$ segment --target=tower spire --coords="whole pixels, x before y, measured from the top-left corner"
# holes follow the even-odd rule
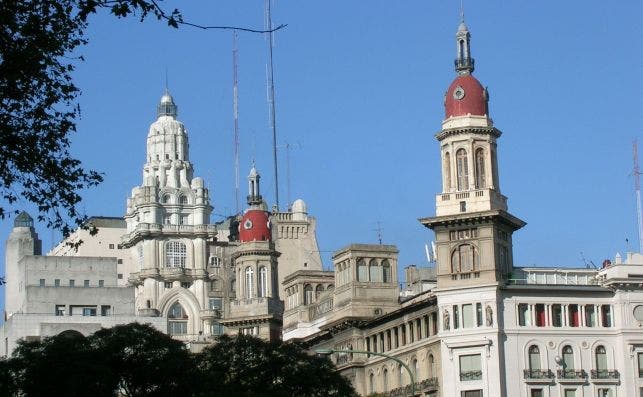
[[[456,72],[460,75],[464,75],[471,74],[474,70],[474,60],[471,56],[470,43],[470,34],[464,20],[464,10],[461,2],[460,18],[460,22],[456,36],[457,56],[454,63]]]

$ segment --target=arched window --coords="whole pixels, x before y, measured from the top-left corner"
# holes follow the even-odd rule
[[[443,190],[446,192],[450,191],[451,187],[451,163],[450,156],[449,152],[446,152],[444,156],[443,172],[444,188]]]
[[[254,274],[254,270],[250,267],[246,267],[245,272],[245,281],[244,288],[245,298],[250,300],[253,296]]]
[[[568,345],[567,345],[563,347],[562,351],[563,357],[563,361],[562,365],[565,370],[573,370],[574,368],[574,356],[572,347]]]
[[[326,291],[330,291],[334,290],[334,286],[335,285],[331,284],[329,285],[328,285],[326,289],[328,290]]]
[[[266,297],[268,294],[268,275],[266,267],[263,266],[259,268],[259,297]]]
[[[607,370],[607,357],[606,350],[604,346],[601,345],[596,348],[595,352],[596,358],[596,369],[599,373],[599,378],[602,378],[602,376]]]
[[[412,362],[411,369],[412,370],[415,381],[419,380],[418,379],[418,362],[417,358],[414,358]]]
[[[528,351],[529,361],[529,369],[532,371],[537,371],[541,369],[541,365],[540,354],[538,346],[534,345],[530,346]]]
[[[185,267],[187,254],[186,248],[185,244],[179,241],[169,241],[165,243],[166,259],[166,267]]]
[[[486,187],[485,158],[484,153],[484,149],[478,148],[475,152],[475,173],[476,181],[475,185],[476,189],[481,189]]]
[[[168,334],[173,335],[178,335],[187,334],[188,315],[179,302],[175,302],[170,308],[167,315],[168,321]]]
[[[375,389],[374,374],[372,371],[369,375],[369,389],[370,393],[375,393]]]
[[[464,41],[465,40],[459,40],[458,47],[459,51],[458,52],[458,57],[461,61],[462,60],[465,58]]]
[[[179,198],[179,203],[182,204],[188,204],[188,197],[184,195],[181,195]]]
[[[357,280],[360,281],[368,281],[368,270],[365,262],[362,258],[357,261]]]
[[[457,189],[461,191],[462,190],[466,190],[469,188],[468,175],[468,163],[467,152],[463,149],[459,149],[456,153],[456,159],[457,181]]]
[[[403,366],[402,365],[398,365],[398,387],[399,387],[403,386],[404,378],[404,372],[405,370]]]
[[[478,254],[476,249],[473,245],[469,244],[462,244],[453,251],[451,259],[452,273],[457,273],[461,272],[463,273],[475,271],[479,270],[479,261]]]
[[[383,277],[382,281],[386,283],[386,282],[390,282],[392,281],[391,272],[391,267],[389,261],[385,259],[385,260],[382,261],[382,273]]]
[[[324,292],[324,288],[323,285],[317,285],[315,289],[315,298],[316,302],[318,300],[320,295]]]
[[[388,371],[385,367],[383,370],[383,374],[382,378],[383,382],[383,392],[387,393],[389,389],[388,382]]]
[[[308,284],[304,286],[304,305],[310,305],[313,301],[313,289],[312,285]]]
[[[381,270],[376,260],[372,258],[369,262],[369,278],[371,282],[381,282]]]
[[[161,198],[161,203],[170,203],[171,200],[171,196],[168,194],[164,194]]]
[[[435,367],[434,369],[435,362],[434,357],[431,353],[428,358],[428,378],[431,378],[435,377]]]
[[[236,295],[236,279],[234,278],[230,280],[230,291],[232,295]]]

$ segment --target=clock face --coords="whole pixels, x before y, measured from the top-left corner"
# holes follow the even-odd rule
[[[247,230],[251,229],[253,225],[251,220],[249,219],[247,219],[244,223],[243,225],[246,230]]]
[[[465,91],[464,90],[461,86],[457,86],[455,90],[453,91],[453,95],[454,99],[459,100],[463,99],[465,95]]]

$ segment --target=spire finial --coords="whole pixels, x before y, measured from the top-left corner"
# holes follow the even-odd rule
[[[463,75],[472,73],[474,69],[474,60],[471,56],[470,45],[470,34],[464,20],[464,14],[463,1],[461,0],[460,9],[460,22],[456,36],[457,55],[455,61],[455,67],[456,71],[459,75]]]
[[[463,0],[461,0],[460,3],[460,21],[463,25],[465,21],[464,14]]]
[[[169,92],[168,85],[168,69],[166,65],[165,70],[165,92],[167,93]]]

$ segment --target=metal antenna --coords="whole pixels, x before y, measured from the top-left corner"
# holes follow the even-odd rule
[[[461,23],[464,23],[464,13],[463,0],[460,0],[460,15]]]
[[[377,232],[377,233],[379,244],[380,245],[382,245],[382,230],[380,221],[377,221],[376,224],[377,224],[377,228],[373,230]]]
[[[233,65],[233,106],[234,128],[233,148],[234,166],[234,186],[235,192],[236,214],[240,214],[240,198],[239,173],[240,175],[239,166],[239,138],[238,115],[238,85],[237,62],[238,51],[237,46],[237,32],[235,28],[233,31],[233,47],[232,51]]]
[[[278,212],[279,208],[279,195],[277,151],[277,142],[275,99],[274,77],[273,66],[273,38],[271,12],[271,0],[265,0],[265,21],[267,33],[268,45],[268,81],[269,99],[270,117],[273,139],[273,155],[274,173],[275,195],[275,206]]]
[[[289,207],[292,203],[291,198],[291,174],[290,169],[291,169],[290,165],[291,159],[291,149],[295,146],[287,142],[285,144],[278,147],[279,149],[284,148],[286,151],[286,166],[287,188],[287,204]],[[297,148],[301,148],[301,144],[297,141],[296,146]]]
[[[643,226],[641,206],[640,182],[640,178],[641,172],[639,171],[638,156],[638,144],[637,140],[633,140],[633,169],[632,173],[634,178],[635,183],[635,187],[636,197],[638,230],[639,240],[639,253],[643,253]]]

